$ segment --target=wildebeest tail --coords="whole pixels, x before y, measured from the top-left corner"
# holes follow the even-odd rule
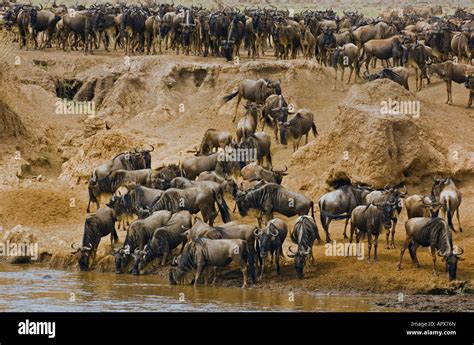
[[[311,124],[311,127],[314,137],[318,137],[316,136],[318,135],[317,128],[314,122]]]
[[[229,101],[238,95],[239,91],[238,90],[228,95],[223,97],[223,99],[225,103]]]
[[[214,199],[218,206],[218,208],[221,214],[221,217],[224,223],[227,223],[231,221],[230,214],[228,208],[228,207],[224,198],[222,194],[218,196],[215,191],[213,191],[213,195]]]

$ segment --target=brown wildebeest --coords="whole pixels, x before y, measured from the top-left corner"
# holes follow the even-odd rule
[[[393,62],[394,66],[398,66],[403,53],[402,45],[399,36],[394,36],[386,39],[375,39],[371,40],[363,45],[362,52],[359,62],[360,65],[365,64],[366,71],[369,71],[368,67],[370,62],[373,57],[379,59],[383,60],[387,60],[393,57]]]
[[[429,84],[430,82],[430,76],[427,75],[426,70],[426,66],[430,59],[430,53],[427,47],[417,42],[413,44],[409,38],[404,38],[403,49],[403,54],[402,61],[404,66],[409,67],[413,67],[415,70],[416,90],[418,91],[422,89],[423,85],[423,78],[427,78]]]
[[[437,217],[442,204],[434,201],[429,197],[416,194],[410,196],[405,199],[405,206],[407,213],[408,219],[419,217]]]
[[[309,29],[309,28],[306,27],[302,29],[301,36],[301,44],[304,58],[309,60],[313,58],[314,56],[316,41],[314,36]]]
[[[449,227],[454,231],[455,231],[452,219],[455,212],[456,214],[459,225],[459,231],[462,232],[462,226],[460,221],[459,208],[462,200],[462,196],[451,177],[449,177],[445,179],[434,179],[434,183],[432,189],[432,199],[444,205],[443,210],[442,208],[443,218],[446,216]]]
[[[462,31],[464,32],[459,32],[454,34],[451,41],[451,48],[453,55],[457,57],[459,63],[465,62],[469,64],[472,57],[472,53],[469,48],[469,39],[471,34],[466,31]]]
[[[357,81],[357,76],[359,67],[358,60],[358,49],[356,45],[352,43],[348,43],[340,47],[335,48],[332,58],[332,65],[335,70],[334,85],[332,89],[333,91],[336,90],[337,82],[337,72],[339,68],[342,70],[341,75],[341,90],[344,91],[344,72],[346,67],[350,67],[350,74],[348,79],[347,84],[349,84],[353,73],[355,68],[354,79],[354,83],[358,82]]]
[[[401,264],[404,252],[408,248],[413,263],[419,268],[420,265],[416,255],[417,248],[420,246],[425,247],[429,246],[431,252],[433,263],[433,274],[437,276],[436,265],[436,255],[441,256],[446,263],[446,269],[448,272],[450,281],[456,279],[457,263],[464,251],[463,249],[452,244],[452,235],[450,230],[445,221],[439,217],[433,218],[417,217],[408,220],[405,224],[406,232],[406,239],[403,243],[398,264],[396,269],[401,270]]]
[[[318,134],[316,126],[314,122],[314,114],[308,109],[303,108],[299,110],[293,118],[288,122],[283,123],[282,126],[282,144],[286,144],[287,139],[293,142],[293,151],[295,152],[299,147],[300,142],[303,136],[305,136],[305,144],[309,143],[308,142],[309,131],[312,130],[314,137],[316,138]],[[283,143],[283,139],[285,140]]]
[[[214,151],[214,149],[218,150],[220,148],[224,149],[231,144],[232,140],[232,136],[229,132],[225,131],[221,131],[214,129],[208,129],[205,133],[202,140],[198,151],[198,155],[203,155],[208,154]]]
[[[433,63],[428,65],[427,72],[428,76],[436,74],[445,81],[447,90],[447,99],[446,104],[452,104],[452,83],[453,81],[460,84],[465,83],[466,79],[466,75],[474,73],[474,66],[470,66],[462,64],[454,63],[451,61],[447,61],[442,63]],[[468,103],[468,108],[472,101],[472,95],[470,95],[470,99]]]
[[[237,126],[236,132],[237,142],[241,143],[243,141],[250,135],[255,133],[257,127],[258,113],[258,108],[254,103],[249,105],[245,105],[246,111],[245,115],[238,121]]]
[[[273,94],[281,95],[280,81],[274,81],[265,79],[254,80],[246,79],[240,82],[238,90],[224,97],[223,99],[225,103],[238,96],[237,103],[235,109],[233,118],[233,122],[235,122],[236,115],[239,104],[242,98],[246,99],[250,102],[254,102],[257,104],[263,104],[268,97]]]
[[[274,183],[281,184],[282,180],[284,176],[288,175],[287,171],[287,167],[285,165],[285,170],[268,170],[257,164],[254,162],[244,166],[241,170],[241,175],[244,180],[253,181],[258,181],[262,180],[270,183]]]
[[[262,128],[262,132],[264,129],[266,124],[273,128],[276,142],[279,142],[278,135],[279,126],[279,122],[286,122],[290,112],[288,104],[282,95],[270,95],[265,101],[264,106],[262,110],[263,123]]]

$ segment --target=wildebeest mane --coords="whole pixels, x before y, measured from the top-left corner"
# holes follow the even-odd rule
[[[413,234],[413,240],[417,243],[423,246],[432,246],[444,253],[446,251],[450,252],[452,248],[452,244],[451,231],[446,225],[445,221],[440,218],[432,218],[428,223],[423,226],[420,230]]]

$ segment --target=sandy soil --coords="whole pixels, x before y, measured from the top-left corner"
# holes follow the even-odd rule
[[[371,120],[360,120],[362,97],[376,95],[366,103],[373,107],[381,98],[407,98],[422,101],[422,115],[418,121],[407,119],[400,130],[396,129],[390,135],[406,133],[413,126],[419,128],[422,137],[403,136],[402,143],[393,140],[396,158],[389,164],[408,164],[402,157],[412,151],[421,164],[412,166],[407,180],[409,192],[429,194],[432,173],[448,173],[454,175],[463,194],[461,216],[464,232],[454,234],[454,242],[465,249],[465,260],[458,265],[458,282],[449,284],[439,261],[440,276],[431,275],[431,259],[427,249],[419,249],[420,269],[413,268],[406,253],[401,273],[395,269],[404,235],[405,211],[399,221],[396,234],[396,250],[384,250],[385,236],[380,237],[379,262],[369,263],[352,258],[326,256],[324,245],[314,246],[316,266],[309,268],[304,280],[296,280],[290,259],[284,260],[283,274],[278,278],[272,268],[255,288],[290,289],[324,293],[354,293],[359,294],[382,293],[435,294],[471,292],[474,275],[474,240],[472,236],[474,225],[473,139],[474,111],[464,108],[469,94],[462,85],[453,85],[454,106],[445,105],[445,85],[437,80],[416,95],[384,81],[374,88],[358,84],[347,91],[331,91],[334,70],[306,61],[274,62],[270,56],[253,63],[243,58],[240,65],[228,64],[219,59],[170,55],[132,57],[129,62],[119,53],[106,54],[99,50],[95,56],[51,51],[15,51],[21,58],[21,64],[15,67],[9,59],[1,64],[0,83],[0,104],[14,114],[13,124],[0,138],[0,222],[4,232],[18,224],[32,229],[40,242],[40,250],[52,254],[51,266],[75,269],[75,261],[68,255],[70,243],[81,239],[87,199],[86,179],[95,165],[123,150],[146,144],[153,144],[157,147],[152,156],[153,167],[176,162],[192,153],[187,152],[197,146],[204,131],[210,127],[234,131],[231,117],[235,103],[222,105],[221,97],[234,90],[240,79],[266,77],[281,79],[284,96],[297,107],[313,109],[320,136],[293,154],[292,149],[273,143],[274,165],[278,168],[288,165],[290,174],[283,184],[312,198],[315,202],[328,187],[325,182],[342,171],[356,179],[372,178],[368,182],[379,184],[385,175],[387,183],[396,180],[398,172],[378,156],[377,148],[387,144],[364,137],[364,129],[374,131],[388,122],[377,125]],[[56,86],[65,79],[81,81],[82,87],[76,95],[77,100],[95,100],[100,119],[88,119],[87,115],[55,115]],[[340,165],[341,148],[352,145],[354,161]],[[332,240],[343,241],[343,222],[331,223]],[[105,257],[97,267],[101,270],[112,270],[112,257]],[[435,156],[422,158],[426,141]],[[453,163],[448,160],[454,150],[462,159]],[[343,124],[345,117],[352,122],[353,133]],[[220,284],[237,284],[237,279],[221,280]],[[100,252],[103,257],[109,240],[104,240]],[[288,224],[291,229],[295,219],[288,219]],[[22,178],[17,178],[18,169],[22,170]],[[247,217],[246,222],[254,224],[255,220]],[[412,77],[409,84],[413,90],[414,81]],[[104,121],[112,128],[107,132]],[[126,232],[119,231],[122,241]],[[331,138],[338,139],[331,147]],[[17,133],[21,125],[26,129]],[[323,231],[318,221],[321,236]]]

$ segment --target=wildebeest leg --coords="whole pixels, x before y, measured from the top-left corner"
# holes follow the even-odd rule
[[[349,218],[346,218],[345,223],[343,235],[346,240],[348,237],[346,233],[347,227],[349,220]],[[351,227],[351,231],[352,232],[352,229]],[[351,235],[353,234],[351,233]]]
[[[265,260],[266,261],[264,257],[261,263],[260,279],[261,281],[263,278],[265,264]]]
[[[215,265],[213,268],[213,276],[214,274],[212,284],[215,284],[217,281],[217,268]]]
[[[343,65],[342,69],[341,78],[341,91],[344,91],[344,75],[345,69]],[[350,77],[349,78],[350,80]]]
[[[411,252],[413,255],[412,260],[413,258],[413,261],[417,267],[418,268],[420,268],[420,266],[419,262],[417,258],[416,252],[419,245],[418,244],[413,242],[413,244],[411,248]]]
[[[462,226],[460,220],[459,209],[459,205],[456,211],[456,215],[459,226],[459,231],[462,232]]]
[[[275,259],[277,275],[279,275],[281,274],[280,265],[280,261],[279,263],[281,252],[282,252],[282,248],[280,245],[280,247],[275,253]]]
[[[370,259],[372,244],[372,235],[369,231],[367,234],[368,246],[368,257],[367,262],[370,263]]]
[[[430,247],[432,259],[433,261],[433,275],[437,276],[436,265],[436,248],[434,247]]]
[[[350,68],[350,73],[349,78],[347,84],[350,84],[350,82],[352,75],[354,71],[354,68],[352,64],[351,64],[349,68]],[[356,74],[354,74],[354,79],[356,78]]]
[[[419,83],[419,76],[418,69],[416,66],[415,70],[415,74],[416,86],[416,91],[417,91],[421,90],[421,79],[420,81]],[[421,78],[421,77],[420,75],[420,80]]]
[[[337,86],[337,70],[338,70],[336,66],[334,69],[335,70],[334,85],[332,89],[332,91],[335,91]]]
[[[209,270],[208,268],[210,267],[206,266],[204,269],[204,284],[207,285],[208,285],[208,278]]]
[[[374,235],[375,239],[374,240],[374,261],[378,261],[377,249],[378,247],[378,240],[379,234]]]
[[[397,270],[401,270],[401,266],[402,260],[404,253],[408,247],[411,241],[411,239],[410,237],[406,239],[402,245],[399,261],[397,265]]]
[[[196,273],[195,277],[194,286],[197,286],[199,280],[202,274],[203,268],[204,270],[204,265],[202,264],[198,264],[197,266]]]
[[[395,233],[396,225],[398,221],[398,220],[396,217],[393,221],[392,227],[390,233],[391,231],[391,242],[390,247],[391,249],[395,249],[394,238]]]
[[[447,99],[446,104],[452,104],[452,100],[451,87],[451,82],[450,80],[446,80],[448,81],[444,81],[446,82],[447,92]]]
[[[331,220],[326,218],[327,224],[326,222],[326,226],[323,225],[326,235],[326,243],[330,243],[331,242],[329,232],[329,227]]]
[[[474,92],[471,91],[470,94],[467,106],[467,108],[470,108],[472,105],[473,98],[474,94]]]

